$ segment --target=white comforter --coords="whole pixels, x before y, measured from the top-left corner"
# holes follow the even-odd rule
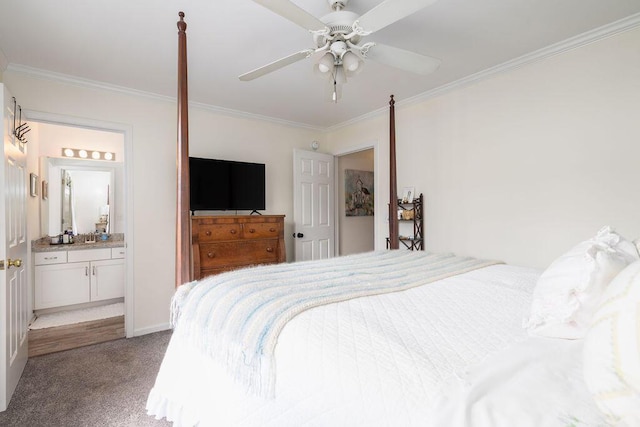
[[[402,292],[360,298],[314,308],[295,317],[281,332],[275,354],[277,368],[275,400],[248,395],[230,379],[224,369],[205,357],[176,332],[173,336],[147,405],[149,414],[175,421],[176,426],[415,426],[443,426],[434,410],[441,388],[451,391],[450,381],[489,356],[527,337],[520,323],[529,306],[532,291],[539,271],[498,264]]]

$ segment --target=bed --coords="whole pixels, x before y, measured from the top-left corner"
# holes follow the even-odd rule
[[[471,427],[640,425],[640,295],[640,256],[636,245],[606,226],[594,236],[575,245],[543,271],[449,254],[388,250],[317,261],[261,266],[229,272],[192,282],[183,279],[172,301],[173,334],[147,404],[148,414],[185,426],[463,426]],[[391,119],[392,164],[395,151],[392,98]],[[390,237],[397,236],[392,219]],[[392,189],[396,176],[392,165]]]

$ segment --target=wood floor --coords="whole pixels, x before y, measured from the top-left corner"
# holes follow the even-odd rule
[[[80,347],[121,338],[125,337],[124,315],[105,319],[84,322],[68,325],[39,329],[29,330],[29,357],[37,356]]]

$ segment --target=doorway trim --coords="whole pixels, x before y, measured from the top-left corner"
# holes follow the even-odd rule
[[[334,158],[334,178],[335,186],[339,185],[339,176],[338,165],[340,157],[366,150],[374,149],[374,185],[376,194],[379,194],[380,182],[380,175],[377,171],[381,170],[380,165],[380,159],[378,145],[378,140],[371,141],[358,144],[345,146],[333,152]],[[334,187],[334,219],[335,225],[334,248],[334,253],[337,257],[341,255],[339,251],[340,225],[338,220],[340,213],[340,209],[344,203],[341,204],[339,198],[339,191]],[[378,250],[378,228],[377,226],[378,220],[376,219],[374,227],[374,249]],[[375,197],[375,212],[382,212],[379,203],[380,197]]]
[[[134,337],[134,274],[133,261],[134,245],[133,222],[133,152],[132,133],[133,129],[131,125],[106,121],[57,114],[25,109],[21,111],[28,121],[103,131],[119,133],[123,134],[125,159],[124,164],[124,188],[126,188],[125,203],[125,240],[126,244],[125,267],[125,333],[127,338]]]

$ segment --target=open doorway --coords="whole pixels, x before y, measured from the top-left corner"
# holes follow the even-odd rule
[[[30,159],[40,178],[37,202],[28,206],[29,228],[33,264],[30,285],[33,319],[29,334],[29,354],[32,356],[124,337],[127,323],[131,322],[128,280],[126,242],[127,219],[126,152],[126,129],[110,129],[96,124],[67,123],[65,118],[53,120],[45,114],[42,120],[34,119],[39,114],[33,113],[29,117],[32,130]]]
[[[375,202],[375,153],[374,148],[366,148],[337,156],[337,202],[338,236],[338,254],[342,256],[375,250],[375,214],[374,210]]]

